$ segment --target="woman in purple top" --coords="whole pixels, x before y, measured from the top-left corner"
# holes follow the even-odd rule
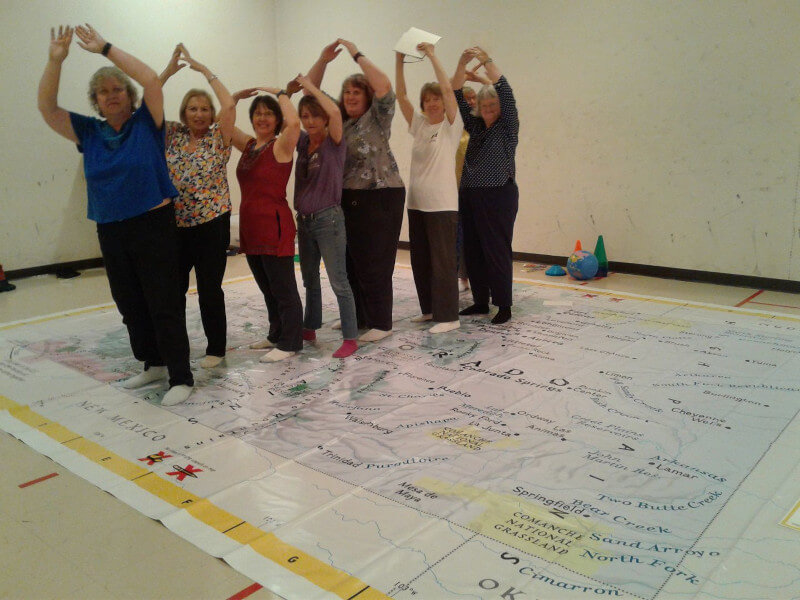
[[[303,338],[308,341],[316,341],[316,331],[322,324],[322,310],[320,276],[320,259],[324,260],[326,271],[338,302],[343,340],[341,347],[332,355],[336,358],[346,358],[357,350],[356,338],[358,334],[354,297],[348,281],[346,267],[346,233],[341,205],[343,172],[346,153],[341,112],[335,102],[319,90],[307,76],[298,76],[296,80],[306,95],[300,100],[298,112],[304,128],[297,146],[297,163],[295,174],[294,206],[297,213],[300,264],[306,295]]]
[[[134,57],[106,41],[89,25],[60,27],[57,34],[52,28],[48,60],[38,88],[38,107],[45,121],[56,133],[77,144],[84,156],[89,218],[97,222],[98,236],[112,295],[127,327],[134,356],[144,363],[144,371],[124,382],[122,387],[135,388],[169,376],[170,389],[162,399],[162,405],[173,405],[185,401],[192,391],[193,379],[189,364],[189,346],[179,281],[177,233],[172,200],[178,194],[170,180],[165,159],[163,98],[161,84],[155,71]],[[116,66],[100,68],[91,79],[89,97],[91,103],[104,120],[69,112],[59,106],[57,97],[62,63],[68,55],[73,33],[77,33],[81,48],[107,57]],[[130,79],[143,86],[143,103],[136,109],[137,92]]]

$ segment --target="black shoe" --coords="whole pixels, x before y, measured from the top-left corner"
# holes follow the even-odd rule
[[[459,314],[463,316],[477,314],[489,314],[489,308],[488,304],[474,304],[460,311]]]
[[[511,307],[500,307],[497,313],[491,320],[491,324],[502,324],[507,322],[511,317]]]

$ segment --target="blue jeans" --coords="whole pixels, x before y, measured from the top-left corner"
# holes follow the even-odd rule
[[[358,334],[354,296],[347,278],[346,265],[346,237],[344,217],[340,206],[334,206],[309,215],[297,215],[298,242],[301,271],[306,294],[305,308],[303,326],[307,329],[316,330],[322,326],[322,305],[320,275],[320,259],[324,260],[326,270],[332,288],[337,298],[342,329],[343,339],[355,339]]]

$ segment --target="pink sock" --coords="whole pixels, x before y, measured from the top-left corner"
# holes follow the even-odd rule
[[[303,329],[302,335],[302,339],[306,341],[310,341],[311,342],[316,341],[316,334],[315,330],[309,329]]]
[[[358,347],[356,341],[352,339],[348,340],[344,340],[342,344],[338,350],[333,353],[333,358],[345,358],[351,355],[356,351]]]

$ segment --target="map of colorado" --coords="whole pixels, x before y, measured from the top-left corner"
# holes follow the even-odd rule
[[[114,383],[141,368],[132,358],[118,314],[109,307],[0,327],[0,427],[283,596],[309,598],[640,598],[789,598],[800,593],[799,533],[788,526],[770,534],[770,551],[764,550],[758,514],[787,481],[797,481],[798,449],[785,441],[800,408],[800,319],[553,284],[517,283],[513,321],[496,327],[483,318],[463,319],[461,329],[434,336],[408,320],[419,312],[409,272],[399,268],[395,276],[395,334],[343,361],[330,358],[340,333],[327,328],[293,360],[263,365],[248,344],[265,336],[266,315],[256,285],[248,280],[226,285],[230,349],[224,369],[196,370],[196,391],[185,404],[162,409],[163,383],[128,392]],[[186,316],[194,349],[204,346],[196,298]],[[335,319],[336,303],[332,294],[324,296],[326,321]],[[756,484],[747,481],[758,468],[764,472]]]

